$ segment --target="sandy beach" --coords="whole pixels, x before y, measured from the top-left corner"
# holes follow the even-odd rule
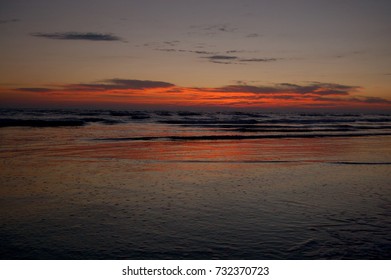
[[[391,136],[219,140],[155,141],[99,141],[95,139],[112,136],[115,129],[117,137],[125,137],[141,128],[141,123],[113,125],[93,124],[81,127],[5,127],[0,129],[1,156],[0,161],[0,213],[1,259],[389,259],[391,250],[391,193],[390,182]],[[165,124],[150,124],[155,132],[171,133]]]

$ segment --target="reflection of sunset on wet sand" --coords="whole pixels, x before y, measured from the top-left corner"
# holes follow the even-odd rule
[[[388,178],[391,154],[390,136],[376,136],[389,133],[389,124],[385,116],[364,116],[358,124],[352,124],[350,116],[333,116],[339,128],[350,129],[346,131],[338,130],[338,137],[332,137],[335,129],[330,123],[318,124],[315,132],[301,123],[323,122],[324,116],[292,116],[294,123],[279,115],[266,116],[227,114],[214,119],[215,114],[182,114],[170,113],[112,125],[99,123],[70,127],[1,127],[1,205],[2,221],[1,234],[6,242],[0,251],[3,258],[52,259],[97,259],[139,258],[146,259],[211,259],[242,259],[385,258],[389,256],[388,234],[391,225],[388,220],[389,200]],[[205,140],[194,138],[213,134],[215,138],[233,135],[262,135],[259,139]],[[271,122],[270,117],[274,120],[267,131],[261,120]],[[323,133],[324,137],[307,137],[314,134]],[[349,136],[355,126],[355,137]],[[61,123],[57,116],[54,126]],[[235,132],[239,128],[250,132]],[[70,116],[62,117],[69,123]],[[109,118],[112,122],[122,117]],[[285,124],[287,132],[281,133]]]

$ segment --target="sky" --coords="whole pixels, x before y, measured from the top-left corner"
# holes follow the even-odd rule
[[[287,111],[360,111],[391,112],[391,1],[387,0],[257,0],[138,0],[89,1],[85,0],[0,0],[0,107],[54,107],[153,109],[217,109]]]

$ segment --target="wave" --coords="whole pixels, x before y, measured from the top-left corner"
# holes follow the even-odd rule
[[[360,162],[344,161],[339,161],[335,162],[330,162],[331,164],[348,165],[391,165],[391,162]]]
[[[161,123],[179,125],[208,125],[229,124],[257,124],[258,122],[257,120],[251,119],[247,120],[245,119],[229,120],[209,119],[186,119],[184,120],[160,120],[157,122]]]
[[[0,127],[54,127],[75,126],[82,126],[86,124],[86,122],[82,120],[31,120],[9,119],[0,119]]]
[[[312,138],[335,137],[354,137],[377,136],[390,136],[391,132],[384,132],[380,133],[359,133],[329,134],[280,134],[258,135],[207,135],[181,136],[177,135],[171,136],[157,136],[135,137],[129,137],[107,138],[98,138],[92,139],[99,141],[153,141],[160,140],[183,141],[198,141],[207,140],[211,141],[216,140],[248,140],[255,139],[292,138]]]
[[[160,124],[162,129],[167,129],[165,126],[180,126],[180,131],[188,131],[189,136],[173,136],[171,140],[203,140],[226,139],[244,139],[300,137],[327,137],[388,135],[391,131],[391,116],[383,114],[373,115],[343,114],[282,114],[272,113],[268,114],[252,112],[220,112],[162,111],[138,111],[116,110],[22,110],[0,109],[0,127],[20,126],[35,127],[53,127],[82,126],[97,123],[106,125],[142,123],[149,124]],[[224,132],[230,131],[239,135],[217,136],[191,136],[195,129],[204,131],[204,135],[213,130]],[[139,131],[135,136],[144,137],[143,132]],[[378,132],[376,134],[370,132]]]
[[[62,127],[83,126],[92,123],[115,124],[119,123],[119,121],[101,118],[97,118],[89,117],[90,118],[70,119],[0,119],[0,127],[38,127],[36,128],[43,127]]]

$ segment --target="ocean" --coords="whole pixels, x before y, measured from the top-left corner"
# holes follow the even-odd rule
[[[0,115],[0,259],[391,259],[391,114],[311,114],[285,113],[157,111],[1,109]]]

